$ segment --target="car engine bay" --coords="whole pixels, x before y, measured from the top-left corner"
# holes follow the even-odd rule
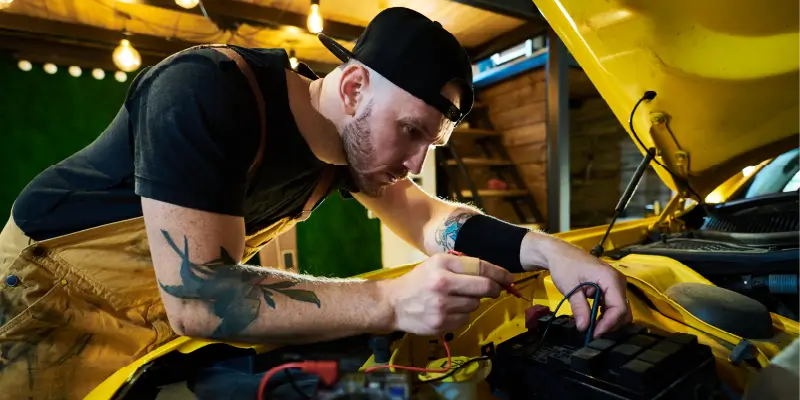
[[[765,306],[769,311],[794,320],[798,320],[798,267],[800,260],[798,245],[800,241],[800,216],[798,212],[799,203],[797,191],[763,196],[753,199],[740,199],[721,204],[696,207],[680,218],[686,225],[686,231],[672,234],[658,234],[650,237],[647,242],[626,247],[605,254],[613,259],[619,259],[630,254],[637,254],[669,257],[688,266],[716,285],[753,298]]]

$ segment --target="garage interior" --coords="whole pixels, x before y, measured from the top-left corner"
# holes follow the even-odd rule
[[[613,109],[559,34],[544,16],[537,0],[0,0],[0,144],[4,182],[0,190],[0,217],[6,219],[18,194],[36,174],[90,144],[115,116],[138,72],[174,53],[197,44],[223,43],[246,47],[285,48],[295,64],[302,62],[322,77],[338,66],[338,60],[322,46],[313,31],[321,31],[351,48],[372,18],[384,8],[401,6],[419,11],[452,32],[470,55],[477,101],[467,120],[455,129],[448,145],[431,150],[421,174],[409,177],[433,196],[474,205],[490,215],[528,228],[561,235],[588,251],[595,247],[611,222],[620,228],[607,242],[605,256],[646,266],[651,256],[658,268],[635,276],[643,282],[630,288],[645,299],[633,310],[667,337],[686,341],[684,359],[670,361],[670,370],[696,364],[693,374],[670,378],[686,391],[664,389],[662,398],[727,399],[760,398],[745,390],[785,391],[780,398],[797,398],[797,369],[771,385],[756,378],[771,365],[782,373],[793,369],[774,361],[797,355],[789,346],[798,336],[798,160],[796,134],[791,147],[742,167],[710,191],[674,230],[676,215],[695,200],[677,200],[688,192],[670,187],[656,170],[656,161],[642,166],[644,151],[630,135],[627,116]],[[399,238],[360,203],[333,192],[307,220],[266,245],[248,264],[331,278],[400,273],[428,257]],[[526,346],[503,336],[550,325],[545,316],[530,318],[533,306],[505,303],[467,335],[462,331],[457,340],[491,344],[491,348],[452,344],[453,356],[496,358],[490,379],[468,379],[448,397],[443,383],[435,391],[442,398],[554,398],[657,398],[642,388],[619,389],[620,383],[580,383],[596,349],[590,348],[564,362],[567,372],[546,369],[547,362],[533,365],[511,345]],[[96,398],[184,398],[186,374],[172,371],[219,357],[228,347],[211,347],[156,362],[150,373],[135,369],[139,382],[98,393]],[[429,338],[401,339],[387,336],[378,341],[336,343],[372,353],[377,343],[393,342],[393,352],[418,343],[415,355],[401,355],[392,362],[426,366],[429,356],[418,354]],[[753,189],[752,176],[769,173],[771,164],[789,176],[769,198],[752,207],[744,193]],[[561,298],[550,281],[534,273],[516,285],[540,293],[550,311]],[[538,372],[565,386],[537,397],[531,382],[503,392],[512,379],[537,380]],[[316,356],[330,354],[330,346],[283,350],[258,368],[267,368],[292,351]],[[700,283],[727,292],[700,295],[729,304],[710,305],[693,297],[706,289],[691,286]],[[744,329],[732,321],[743,317],[762,318],[762,331]],[[781,97],[790,113],[797,111],[797,84]],[[633,382],[653,372],[635,370],[620,382]],[[790,72],[782,82],[797,83],[796,64]],[[552,335],[570,336],[563,321]],[[637,331],[633,337],[668,343]],[[612,1],[636,10],[640,2]],[[312,397],[317,398],[429,398],[425,397],[376,397],[367,397]],[[503,323],[517,325],[502,332],[494,328]],[[493,307],[487,305],[476,313],[478,320]],[[672,158],[657,156],[674,169]],[[719,231],[736,239],[727,243]],[[788,32],[797,39],[796,23]],[[384,379],[376,388],[390,387]],[[576,386],[593,388],[581,393]]]

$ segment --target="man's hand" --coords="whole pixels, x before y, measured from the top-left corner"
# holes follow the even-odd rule
[[[504,287],[513,282],[512,276],[507,270],[480,260],[477,276],[467,275],[463,264],[466,260],[458,256],[443,254],[435,254],[406,274],[396,279],[384,281],[386,285],[386,294],[394,311],[395,329],[421,335],[437,335],[462,327],[469,319],[469,315],[479,307],[481,298],[497,298]]]
[[[594,338],[614,330],[631,321],[632,315],[626,299],[626,278],[614,268],[579,248],[557,238],[539,233],[531,232],[524,238],[521,252],[522,262],[526,269],[535,266],[541,266],[549,270],[554,283],[561,293],[565,295],[581,283],[590,282],[597,284],[602,290],[601,300],[602,316],[595,324]],[[579,330],[584,331],[588,328],[590,317],[590,309],[586,297],[593,297],[596,289],[591,286],[586,286],[572,295],[569,302]]]

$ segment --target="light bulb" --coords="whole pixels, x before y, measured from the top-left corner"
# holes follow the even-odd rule
[[[114,51],[112,57],[114,63],[121,71],[128,72],[134,71],[140,67],[141,63],[141,57],[139,53],[131,44],[127,39],[123,39],[118,47]]]
[[[44,71],[49,74],[54,74],[56,73],[58,69],[57,66],[51,63],[48,63],[43,66]]]
[[[71,66],[68,68],[68,72],[71,76],[76,77],[80,77],[82,73],[82,71],[80,67],[76,66]]]
[[[310,7],[310,11],[308,16],[307,25],[309,31],[315,34],[319,33],[323,31],[323,21],[322,17],[320,13],[318,1],[316,2],[312,1],[312,3]]]
[[[100,80],[104,79],[105,75],[104,69],[96,68],[92,70],[92,75],[95,79]]]
[[[18,62],[18,66],[21,70],[26,72],[31,70],[32,69],[32,65],[29,61],[25,60],[21,60]]]
[[[0,10],[5,9],[11,6],[11,2],[12,4],[14,0],[0,0]]]
[[[295,57],[291,57],[290,60],[290,64],[292,69],[296,69],[298,67],[299,63],[298,59]]]
[[[121,71],[116,71],[118,72],[115,72],[114,76],[117,81],[121,83],[125,82],[127,79],[127,75],[125,72]]]
[[[199,0],[175,0],[175,3],[179,6],[186,9],[191,9],[195,7],[199,4]]]

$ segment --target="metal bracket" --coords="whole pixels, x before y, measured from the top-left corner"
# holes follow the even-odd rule
[[[650,227],[650,231],[657,229],[663,233],[678,232],[685,229],[685,223],[679,219],[680,215],[685,211],[686,199],[680,196],[674,196],[664,208],[664,210],[661,214],[659,220]]]

